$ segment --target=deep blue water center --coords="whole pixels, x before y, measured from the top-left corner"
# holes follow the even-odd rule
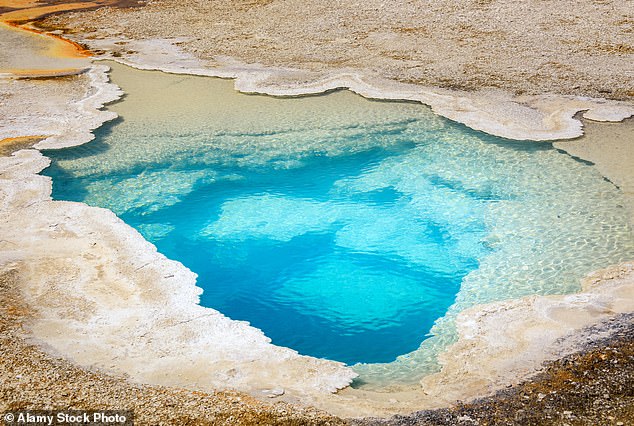
[[[133,208],[119,214],[123,221],[143,231],[146,224],[164,224],[170,227],[168,233],[143,232],[167,257],[179,260],[199,275],[198,283],[204,290],[200,303],[219,310],[233,319],[246,320],[266,333],[275,344],[293,348],[304,354],[347,362],[388,362],[417,348],[437,318],[441,317],[452,303],[464,275],[477,266],[477,258],[452,254],[452,246],[459,242],[445,230],[445,225],[429,218],[410,216],[402,210],[412,201],[406,195],[392,188],[358,192],[337,190],[337,183],[359,178],[364,172],[373,170],[389,158],[405,154],[414,146],[406,142],[386,149],[370,149],[361,153],[331,157],[314,156],[306,159],[300,168],[279,169],[266,164],[250,167],[216,165],[214,172],[224,175],[239,175],[240,179],[201,181],[175,204],[153,211],[143,208]],[[60,160],[89,156],[108,148],[103,141],[112,131],[115,122],[96,131],[97,141],[76,148],[46,153],[55,159],[46,174],[54,178],[54,199],[85,201],[86,189],[96,176],[75,177],[60,166]],[[120,182],[150,171],[181,169],[179,164],[163,163],[158,167],[143,167],[101,177]],[[478,194],[463,191],[467,196],[478,198]],[[483,223],[474,223],[472,227],[483,228]]]
[[[45,174],[53,178],[53,197],[108,208],[140,232],[166,256],[179,261],[199,275],[197,285],[204,289],[200,303],[261,329],[275,344],[293,348],[301,353],[355,364],[389,362],[420,347],[437,319],[475,304],[529,294],[548,294],[576,291],[581,274],[634,254],[631,233],[618,191],[595,171],[544,144],[507,141],[474,132],[435,116],[420,104],[371,102],[345,91],[318,97],[286,100],[234,93],[230,82],[143,72],[116,66],[112,77],[128,93],[124,100],[109,107],[122,117],[96,130],[96,140],[79,147],[44,153],[53,160]],[[452,329],[445,324],[433,330],[449,343]]]

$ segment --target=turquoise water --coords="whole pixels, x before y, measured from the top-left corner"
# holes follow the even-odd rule
[[[508,141],[478,133],[433,115],[425,106],[411,103],[372,102],[344,91],[300,100],[234,94],[228,81],[150,73],[116,67],[112,77],[129,95],[111,108],[123,118],[98,129],[95,141],[79,147],[46,152],[53,164],[44,172],[54,180],[53,198],[78,201],[111,209],[158,247],[161,252],[199,274],[198,285],[204,289],[201,303],[263,330],[275,344],[291,347],[301,353],[359,365],[362,379],[412,377],[435,370],[435,355],[456,338],[451,319],[458,312],[475,304],[532,294],[555,294],[579,291],[579,279],[587,272],[634,256],[634,241],[619,191],[591,167],[553,149],[549,144]]]

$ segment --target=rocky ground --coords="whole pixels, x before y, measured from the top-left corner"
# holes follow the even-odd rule
[[[88,38],[123,38],[135,39],[185,37],[182,47],[212,64],[228,56],[245,63],[258,63],[268,66],[292,67],[317,72],[353,69],[391,79],[428,86],[472,90],[486,88],[498,88],[514,93],[542,94],[551,93],[634,100],[634,8],[631,1],[592,0],[459,0],[453,1],[345,0],[310,1],[300,0],[230,0],[208,1],[152,0],[142,7],[127,9],[103,8],[95,11],[70,13],[49,18],[43,24],[56,28],[65,27]]]
[[[243,394],[232,392],[203,393],[182,389],[134,384],[124,378],[81,368],[61,358],[51,356],[25,338],[24,328],[31,314],[20,298],[18,290],[19,276],[11,271],[0,274],[0,412],[21,409],[118,409],[134,410],[136,424],[169,425],[339,425],[348,424],[356,426],[443,425],[626,425],[634,423],[634,314],[622,315],[594,328],[613,330],[610,338],[592,342],[593,329],[586,330],[590,342],[577,353],[547,365],[537,376],[523,383],[500,392],[494,396],[444,409],[423,411],[406,416],[396,416],[390,419],[339,419],[314,410],[281,403],[266,404]]]
[[[407,416],[397,416],[388,420],[367,420],[351,422],[356,425],[386,426],[415,425],[608,425],[629,425],[634,423],[634,313],[613,318],[610,322],[587,329],[589,338],[597,328],[609,327],[613,331],[611,338],[588,342],[586,347],[577,353],[545,365],[543,371],[528,381],[498,393],[494,396],[444,409],[418,412]]]
[[[460,89],[500,88],[515,93],[557,93],[634,100],[634,8],[631,1],[562,1],[476,0],[408,2],[370,0],[362,2],[329,0],[324,2],[223,0],[213,1],[153,0],[145,7],[126,10],[106,9],[48,17],[44,26],[63,27],[90,37],[188,37],[182,47],[211,63],[228,55],[244,62],[299,68],[319,72],[335,69],[360,69],[405,82]],[[9,271],[0,275],[0,412],[19,409],[133,409],[137,424],[384,425],[634,425],[634,315],[623,315],[602,326],[613,330],[611,338],[590,342],[576,353],[545,366],[540,375],[490,397],[439,410],[424,411],[388,419],[339,419],[314,410],[281,403],[267,404],[235,392],[200,393],[183,389],[142,385],[103,372],[84,369],[48,353],[28,339],[23,329],[33,314],[20,298],[18,273]],[[15,146],[33,143],[19,139]]]
[[[265,404],[246,395],[233,392],[204,393],[175,388],[168,388],[130,383],[124,378],[81,368],[63,359],[49,355],[24,337],[23,327],[30,314],[28,307],[24,305],[17,289],[19,278],[15,272],[10,271],[0,274],[0,413],[21,409],[92,409],[133,410],[136,424],[148,425],[342,425],[344,421],[313,410],[281,403]]]

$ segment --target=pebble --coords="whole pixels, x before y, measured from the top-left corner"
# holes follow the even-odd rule
[[[264,393],[270,398],[275,398],[281,396],[285,394],[285,390],[282,388],[273,388],[275,389],[270,389],[262,391]]]

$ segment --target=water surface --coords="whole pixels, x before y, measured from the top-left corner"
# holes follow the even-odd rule
[[[634,256],[634,242],[620,192],[592,167],[553,149],[550,144],[510,141],[484,135],[438,117],[421,104],[371,101],[344,91],[313,97],[286,99],[236,94],[231,81],[139,71],[115,64],[112,78],[127,94],[124,100],[109,107],[122,117],[98,130],[96,141],[74,148],[47,152],[54,162],[46,172],[54,181],[54,198],[81,201],[113,210],[172,259],[177,259],[199,275],[198,283],[204,290],[200,303],[262,329],[277,345],[287,346],[306,354],[355,364],[365,383],[412,380],[436,368],[435,355],[456,337],[450,320],[460,311],[475,304],[533,294],[558,294],[579,291],[579,279],[587,272]]]

